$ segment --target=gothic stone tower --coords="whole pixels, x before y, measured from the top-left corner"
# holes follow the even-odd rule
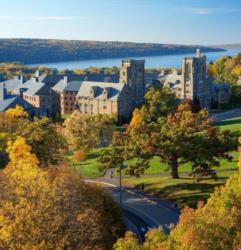
[[[197,52],[196,57],[192,58],[184,58],[183,63],[182,69],[183,79],[181,90],[181,99],[185,100],[186,99],[190,99],[194,101],[198,101],[201,107],[205,108],[203,107],[209,108],[211,103],[211,90],[209,84],[207,80],[206,69],[206,56],[201,56],[200,49],[197,49]]]
[[[120,83],[125,84],[126,84],[130,87],[132,95],[132,102],[134,107],[143,104],[145,91],[145,61],[143,60],[124,60],[121,62],[120,73]]]

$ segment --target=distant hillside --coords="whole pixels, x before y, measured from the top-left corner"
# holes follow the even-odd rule
[[[173,45],[163,44],[140,43],[122,42],[109,42],[89,41],[57,40],[35,39],[0,39],[0,62],[19,62],[27,64],[54,62],[68,61],[92,59],[99,59],[123,57],[143,56],[162,55],[189,53],[193,53],[198,46]],[[222,51],[222,49],[207,47],[201,47],[202,51],[205,52]]]
[[[216,45],[215,45],[211,47],[220,48],[225,48],[223,49],[228,48],[241,48],[241,43],[233,43],[235,44],[230,44]]]

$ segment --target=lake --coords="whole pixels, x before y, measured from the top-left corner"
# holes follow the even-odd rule
[[[63,62],[49,63],[33,64],[30,66],[44,66],[53,68],[57,68],[58,70],[67,69],[77,69],[77,68],[81,69],[91,67],[89,66],[96,67],[111,67],[115,66],[119,67],[121,59],[129,59],[127,58],[112,58],[110,59],[97,59],[93,60],[71,61]],[[134,59],[145,59],[145,68],[174,68],[181,67],[183,57],[192,57],[196,54],[179,54],[177,55],[167,55],[157,56],[131,57]],[[204,53],[207,57],[207,62],[214,61],[218,58],[226,55],[233,56],[241,52],[241,48],[237,48],[233,49],[227,49],[226,51],[216,52],[212,52]]]

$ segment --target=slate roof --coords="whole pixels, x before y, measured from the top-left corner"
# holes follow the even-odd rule
[[[5,85],[7,92],[9,92],[13,90],[18,87],[18,85],[22,84],[21,83],[20,79],[14,78],[12,79],[6,80],[0,83],[1,85],[1,83],[5,83]]]
[[[81,97],[91,98],[91,90],[95,91],[94,92],[94,98],[97,99],[104,99],[103,95],[104,91],[107,91],[107,98],[108,100],[117,101],[118,98],[120,94],[124,87],[124,84],[117,83],[101,82],[97,82],[83,81],[76,98]]]
[[[53,88],[54,90],[61,91],[73,91],[78,92],[83,81],[71,81],[66,84],[63,79],[59,81]]]
[[[34,83],[32,84],[31,84],[27,90],[23,93],[30,96],[39,95],[46,95],[50,94],[50,92],[51,88],[43,83]]]
[[[88,81],[93,82],[103,82],[118,83],[119,81],[119,74],[108,74],[100,73],[98,74],[94,74],[76,75],[67,75],[68,82],[68,86],[69,86],[66,90],[66,85],[63,80],[64,76],[62,76],[62,79],[54,86],[53,87],[54,90],[61,91],[78,91],[79,89],[75,90],[77,89],[75,88],[80,88],[80,84],[77,83],[78,82]],[[74,82],[76,82],[75,83],[71,83]]]
[[[2,101],[0,101],[0,112],[2,112],[10,108],[14,108],[17,105],[22,106],[25,110],[29,110],[34,109],[34,107],[25,101],[22,97],[18,96],[8,96]]]

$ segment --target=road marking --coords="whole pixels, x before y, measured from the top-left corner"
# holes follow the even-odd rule
[[[158,203],[152,200],[151,200],[143,195],[130,190],[126,188],[121,189],[124,190],[127,192],[140,197],[146,201],[148,201],[148,202],[157,206],[161,208],[169,211],[176,216],[178,215],[175,212],[169,208]],[[105,182],[92,180],[84,179],[84,181],[91,183],[97,183],[112,187],[116,187],[116,188],[119,186]],[[160,223],[154,223],[158,225]],[[150,218],[150,217],[146,215],[146,216]],[[141,213],[145,214],[144,212]]]
[[[116,185],[105,182],[90,180],[84,179],[86,180],[83,181],[91,183],[96,183],[103,184],[107,186],[115,187],[119,187],[117,186]]]
[[[142,242],[142,238],[139,231],[137,226],[135,224],[125,217],[124,216],[124,221],[125,219],[128,223],[129,221],[129,225],[130,224],[135,228],[139,238],[140,242]]]

